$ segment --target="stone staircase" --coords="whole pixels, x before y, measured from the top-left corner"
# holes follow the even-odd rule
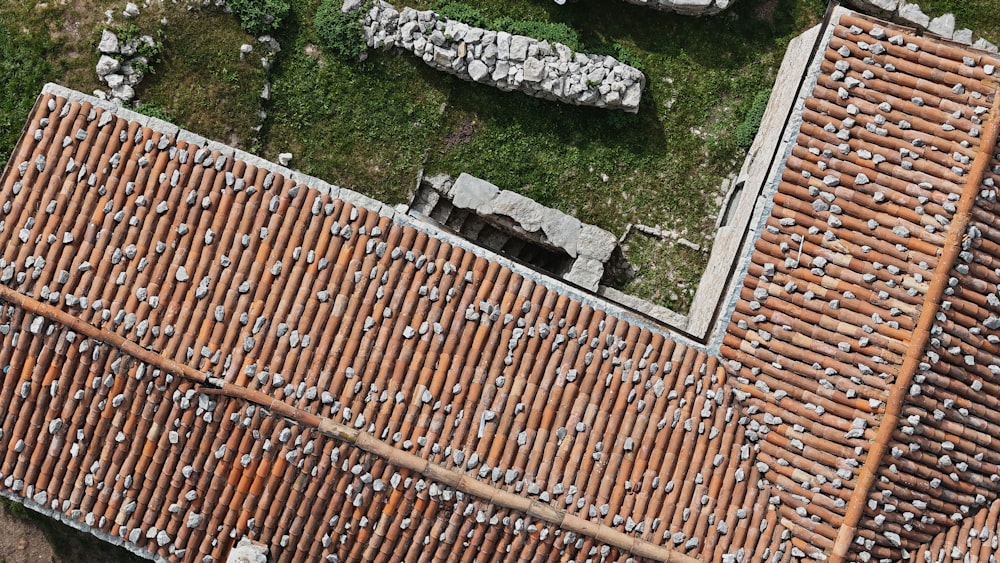
[[[540,241],[528,240],[518,234],[512,225],[505,225],[502,217],[482,217],[473,210],[456,207],[447,197],[442,197],[439,191],[422,187],[410,206],[410,214],[419,214],[442,228],[501,255],[541,270],[556,277],[560,277],[569,271],[574,259],[565,252],[555,248],[550,248]]]

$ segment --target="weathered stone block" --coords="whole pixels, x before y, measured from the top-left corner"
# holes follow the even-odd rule
[[[578,241],[582,224],[577,218],[554,210],[549,209],[549,211],[544,217],[545,221],[542,226],[542,230],[549,242],[553,245],[563,249],[573,258],[577,257]]]
[[[545,73],[545,63],[538,59],[529,57],[525,62],[524,67],[524,81],[537,82],[543,80]]]
[[[587,224],[583,224],[581,228],[577,247],[579,256],[586,256],[604,262],[608,260],[618,243],[616,237],[611,233],[593,225]]]
[[[901,0],[897,13],[898,18],[913,25],[926,29],[930,22],[930,17],[924,14],[919,5],[909,3],[904,0]]]
[[[477,210],[495,198],[500,193],[500,189],[491,183],[463,172],[456,180],[452,188],[452,202],[454,206],[460,208]]]
[[[580,257],[573,264],[569,272],[563,277],[568,281],[593,292],[597,290],[604,273],[604,266],[602,262],[590,258]]]
[[[955,31],[952,38],[956,42],[961,43],[965,45],[973,45],[973,34],[972,30],[965,28],[967,29],[960,29]]]
[[[510,48],[510,59],[517,62],[524,61],[527,57],[529,42],[527,37],[515,35],[511,37]]]
[[[983,38],[978,38],[972,45],[972,47],[978,49],[991,53],[997,53],[998,49],[996,45],[987,40]]]
[[[950,13],[945,14],[935,18],[930,21],[927,27],[928,31],[939,35],[946,38],[952,38],[955,31],[955,20],[954,15]]]
[[[99,60],[96,66],[96,72],[99,78],[115,72],[120,69],[120,63],[112,57],[106,55],[102,55]]]
[[[479,82],[484,80],[490,74],[488,66],[480,60],[473,60],[468,66],[468,71],[471,78],[475,81]]]
[[[103,30],[98,49],[101,53],[108,54],[118,53],[119,49],[119,42],[117,36],[112,32],[108,30]]]
[[[483,215],[500,215],[510,218],[521,228],[530,233],[538,232],[545,221],[545,215],[551,211],[528,198],[516,193],[505,190],[499,193],[495,198],[478,207],[478,212]]]

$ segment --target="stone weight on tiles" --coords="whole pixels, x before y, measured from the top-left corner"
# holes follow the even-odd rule
[[[517,91],[536,97],[567,103],[637,112],[646,78],[642,72],[609,56],[578,53],[559,43],[550,43],[519,35],[473,27],[457,21],[444,18],[432,11],[420,11],[405,7],[400,11],[384,1],[379,1],[364,15],[363,26],[367,46],[380,48],[399,47],[412,52],[430,66],[467,80],[484,84],[506,91]]]

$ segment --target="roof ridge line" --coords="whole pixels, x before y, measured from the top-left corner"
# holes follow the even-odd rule
[[[846,511],[830,554],[830,563],[844,563],[876,478],[876,474],[888,449],[889,442],[898,425],[906,393],[922,359],[930,336],[930,330],[941,304],[951,271],[959,256],[961,238],[965,235],[975,201],[987,167],[992,159],[1000,132],[1000,91],[995,88],[992,108],[968,177],[962,191],[957,210],[952,220],[922,308],[895,381],[889,391],[885,410],[878,429],[859,474],[857,483],[848,502]]]
[[[615,530],[605,524],[593,522],[535,500],[498,488],[416,455],[398,449],[380,440],[373,435],[335,422],[331,419],[297,408],[262,392],[226,382],[150,350],[113,332],[96,327],[75,316],[0,284],[0,300],[64,326],[89,338],[103,342],[143,362],[207,387],[204,391],[210,394],[221,395],[254,403],[277,415],[315,429],[325,436],[351,444],[396,466],[414,471],[428,478],[489,502],[527,515],[571,532],[590,537],[642,557],[669,563],[702,563],[698,559],[669,548]]]

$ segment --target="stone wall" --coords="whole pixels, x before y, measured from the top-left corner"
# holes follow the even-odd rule
[[[364,17],[364,32],[368,47],[379,48],[399,47],[412,52],[429,65],[467,80],[492,86],[505,91],[518,91],[536,97],[568,103],[636,112],[645,82],[642,72],[609,56],[576,53],[567,46],[503,32],[476,28],[454,20],[446,19],[431,11],[418,11],[407,7],[399,11],[385,1],[377,1]],[[345,10],[353,2],[347,0]]]
[[[953,41],[992,53],[998,52],[997,46],[982,38],[975,39],[972,31],[968,29],[956,29],[954,14],[948,13],[933,19],[924,13],[918,4],[904,0],[847,0],[847,4],[865,13],[880,17],[893,22],[923,30]]]

